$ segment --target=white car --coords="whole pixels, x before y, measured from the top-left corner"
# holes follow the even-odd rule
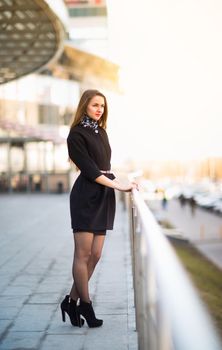
[[[206,195],[201,195],[196,197],[195,199],[198,205],[205,208],[213,208],[216,203],[220,198],[220,196],[216,195],[208,194],[204,194]]]
[[[222,213],[222,198],[220,198],[220,199],[216,201],[213,207],[214,210],[218,212]]]

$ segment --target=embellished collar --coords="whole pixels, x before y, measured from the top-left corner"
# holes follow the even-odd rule
[[[94,120],[87,115],[85,114],[81,121],[80,122],[79,126],[80,125],[84,127],[88,127],[94,130],[96,134],[97,132],[98,134],[98,122]]]

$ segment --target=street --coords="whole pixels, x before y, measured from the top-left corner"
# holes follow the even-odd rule
[[[184,237],[188,239],[207,257],[214,263],[222,269],[222,216],[203,209],[199,207],[193,207],[186,203],[182,207],[178,199],[168,200],[164,208],[161,201],[149,201],[148,204],[150,208],[154,213],[157,219],[169,221]]]

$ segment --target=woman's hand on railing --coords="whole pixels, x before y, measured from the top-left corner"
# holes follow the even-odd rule
[[[138,185],[136,182],[131,182],[127,184],[121,184],[118,180],[114,179],[113,181],[115,182],[115,188],[120,191],[126,192],[130,192],[134,189],[135,189],[139,190]]]
[[[133,190],[133,189],[137,189],[138,191],[138,185],[136,182],[132,181],[125,183],[123,183],[116,179],[116,178],[112,180],[108,178],[104,175],[101,175],[95,179],[95,183],[96,182],[102,185],[113,188],[117,190],[125,192],[129,192]]]

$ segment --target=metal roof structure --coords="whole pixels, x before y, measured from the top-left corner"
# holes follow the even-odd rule
[[[104,87],[118,90],[118,75],[119,67],[115,64],[103,58],[78,49],[66,40],[68,37],[68,14],[67,9],[63,0],[0,0],[0,85],[19,78],[23,76],[37,71],[67,79],[72,79],[90,84],[99,84]]]
[[[0,85],[30,73],[36,71],[57,58],[63,49],[64,41],[66,37],[66,8],[62,0],[0,0]]]

